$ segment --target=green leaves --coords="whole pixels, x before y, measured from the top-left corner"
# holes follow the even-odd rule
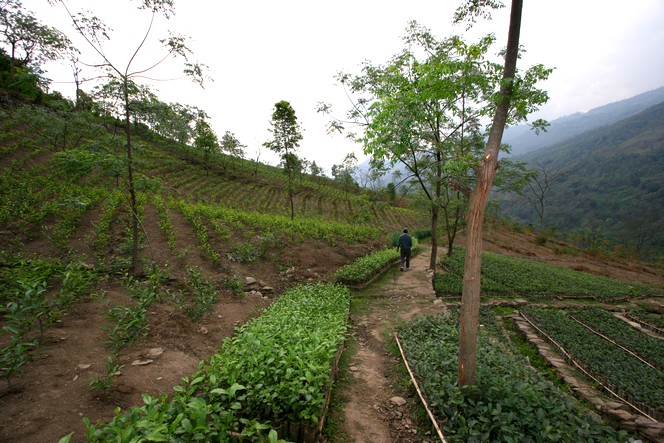
[[[377,275],[399,259],[400,253],[394,248],[388,248],[375,252],[369,255],[358,258],[353,262],[340,268],[332,277],[335,282],[352,285],[363,283],[368,281],[373,277]],[[413,251],[417,250],[417,239],[413,237]]]
[[[523,311],[588,370],[605,383],[617,390],[630,396],[634,402],[643,404],[657,411],[664,411],[664,378],[662,369],[649,367],[644,363],[576,322],[562,310],[557,309],[529,308]],[[590,311],[584,314],[576,309],[575,313],[584,315],[585,319],[590,319]],[[599,317],[599,310],[595,314]]]
[[[606,277],[596,276],[558,266],[549,265],[533,260],[523,259],[485,252],[482,257],[481,286],[482,294],[494,296],[523,296],[528,297],[547,296],[590,297],[609,300],[619,297],[630,297],[636,294],[651,294],[657,292],[653,288],[633,285]],[[457,296],[461,295],[465,250],[459,247],[451,257],[445,257],[441,262],[446,271],[437,275],[434,284],[437,294]]]
[[[500,343],[499,336],[491,336],[485,331],[480,333],[478,348],[478,385],[461,392],[457,385],[458,321],[456,314],[444,317],[421,317],[401,329],[399,335],[410,363],[438,420],[445,420],[445,434],[450,442],[484,441],[499,442],[549,441],[618,442],[626,441],[625,436],[601,424],[571,401],[530,367],[527,361],[513,354],[510,348]],[[482,323],[496,321],[483,316]]]
[[[165,396],[157,399],[144,395],[144,407],[135,407],[123,414],[118,410],[114,419],[109,423],[95,426],[86,421],[88,439],[93,442],[182,441],[238,441],[242,439],[275,442],[279,441],[276,431],[263,422],[270,421],[276,424],[283,421],[318,423],[329,387],[329,375],[334,357],[344,338],[350,295],[348,290],[339,286],[319,284],[293,288],[285,293],[261,315],[238,329],[236,336],[225,340],[219,353],[211,357],[191,379],[184,378],[181,386],[174,387],[175,394],[169,403]]]

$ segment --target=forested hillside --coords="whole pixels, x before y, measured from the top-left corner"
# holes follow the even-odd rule
[[[586,132],[566,142],[518,157],[539,172],[541,182],[545,171],[549,175],[549,182],[547,192],[538,191],[544,210],[544,227],[578,232],[587,246],[597,246],[604,238],[633,248],[645,256],[660,254],[664,251],[664,235],[660,229],[664,224],[664,103],[660,103],[618,123]],[[502,205],[505,212],[520,221],[539,227],[540,222],[535,209],[524,197],[512,197]],[[523,193],[532,200],[536,196],[527,188]]]

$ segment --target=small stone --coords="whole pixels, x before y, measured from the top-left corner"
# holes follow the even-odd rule
[[[151,359],[147,359],[145,360],[136,360],[131,363],[132,366],[142,366],[147,365],[153,363],[153,360]]]
[[[83,370],[89,369],[92,365],[90,364],[80,364],[76,366],[78,367],[76,368]]]
[[[161,356],[164,352],[163,348],[158,347],[156,348],[152,348],[148,350],[146,354],[145,354],[147,358],[155,358]]]
[[[252,277],[246,277],[245,279],[246,285],[251,285],[256,283],[258,281],[254,278]]]
[[[402,406],[406,404],[406,400],[405,399],[401,397],[396,396],[391,398],[390,397],[390,402],[395,405],[398,406]]]
[[[436,306],[441,306],[443,305],[443,301],[441,299],[437,299],[433,301],[433,305]]]
[[[350,366],[349,369],[350,372],[358,372],[360,369],[358,367],[354,366]]]
[[[263,286],[261,289],[261,291],[266,292],[273,292],[274,290],[274,288],[270,286]]]
[[[217,317],[218,319],[222,319],[222,315],[220,314],[218,314]]]
[[[209,334],[208,333],[208,329],[206,327],[202,326],[199,330],[199,332],[205,335]]]
[[[76,374],[73,379],[72,381],[76,381],[79,377],[79,376],[80,375]]]

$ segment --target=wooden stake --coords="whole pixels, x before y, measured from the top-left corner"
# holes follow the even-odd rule
[[[442,443],[447,443],[435,417],[430,409],[426,400],[423,395],[422,391],[420,390],[419,385],[410,367],[400,342],[396,333],[395,332],[394,337],[400,351],[403,360],[418,394],[428,414],[430,419],[434,426]]]

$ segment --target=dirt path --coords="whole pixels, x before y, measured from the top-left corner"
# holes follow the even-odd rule
[[[412,386],[403,386],[397,382],[400,360],[387,350],[393,345],[392,334],[396,326],[417,314],[433,313],[444,308],[433,305],[436,298],[432,288],[428,269],[430,250],[425,245],[413,259],[409,271],[399,272],[397,265],[378,283],[354,295],[351,319],[352,338],[349,342],[348,359],[348,371],[341,377],[336,396],[343,410],[334,414],[332,420],[337,423],[338,430],[331,440],[337,442],[367,442],[376,443],[399,442],[426,442],[432,440],[428,432],[417,429],[418,422],[413,416],[412,407],[419,401]],[[424,430],[429,425],[424,421]]]

